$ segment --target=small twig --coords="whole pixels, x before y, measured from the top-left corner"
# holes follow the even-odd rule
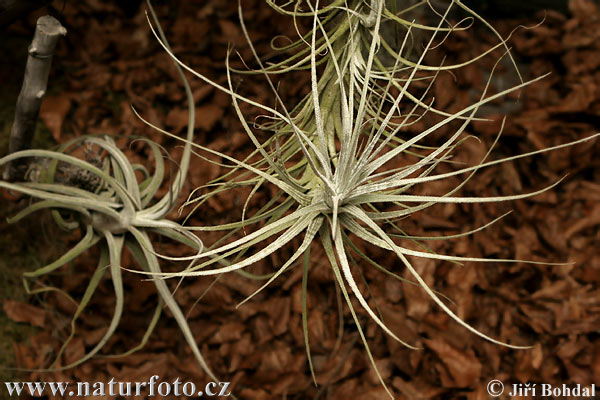
[[[27,61],[23,83],[17,102],[15,116],[10,135],[9,149],[10,153],[30,148],[33,138],[42,100],[46,92],[47,84],[52,58],[59,36],[66,34],[66,29],[54,18],[50,16],[41,16],[37,22],[34,37],[28,51],[29,55]],[[11,163],[3,174],[5,180],[14,181],[22,178],[26,167],[23,163]]]

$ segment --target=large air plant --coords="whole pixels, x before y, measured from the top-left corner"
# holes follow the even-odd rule
[[[75,331],[76,321],[85,309],[102,279],[109,273],[114,288],[115,306],[112,318],[103,336],[93,349],[75,362],[56,368],[56,362],[51,365],[51,370],[73,368],[97,354],[115,332],[121,319],[125,301],[121,261],[123,250],[127,248],[146,272],[161,273],[159,261],[153,251],[153,237],[161,235],[184,245],[190,252],[199,253],[203,250],[202,241],[179,224],[167,219],[167,215],[175,207],[188,171],[193,136],[194,106],[190,87],[181,69],[176,66],[184,85],[188,103],[189,119],[185,146],[177,173],[171,176],[167,193],[157,201],[155,197],[165,178],[165,167],[162,150],[156,143],[146,140],[154,159],[153,169],[149,170],[141,164],[132,164],[109,136],[96,137],[84,136],[68,142],[55,151],[43,150],[26,150],[13,153],[0,159],[0,168],[15,160],[31,160],[27,182],[0,182],[0,188],[24,194],[37,200],[8,221],[17,224],[26,216],[43,209],[50,209],[55,221],[64,229],[70,231],[82,230],[82,238],[76,245],[55,261],[24,276],[27,289],[31,286],[29,280],[39,278],[52,272],[77,258],[82,253],[96,245],[100,246],[100,255],[97,267],[80,301],[75,301],[77,308],[71,323],[71,335],[55,358],[57,362]],[[140,345],[128,352],[134,351],[146,343],[166,304],[172,312],[195,356],[210,377],[217,380],[204,361],[184,316],[165,281],[155,280],[160,299]],[[79,150],[86,152],[86,160],[75,157],[72,153]],[[33,292],[61,289],[44,287]],[[136,172],[144,177],[140,182],[136,176]],[[161,31],[164,46],[168,45]]]
[[[393,103],[394,99],[382,86],[386,84],[403,91],[405,99],[420,105],[430,112],[445,116],[451,115],[431,104],[425,104],[413,88],[409,87],[403,75],[415,69],[420,73],[419,80],[430,80],[431,76],[443,71],[451,72],[476,62],[500,48],[505,48],[516,73],[522,82],[520,73],[506,43],[512,34],[504,38],[483,18],[460,1],[456,0],[446,10],[446,14],[454,4],[468,16],[455,24],[444,18],[441,24],[436,25],[411,19],[411,15],[437,10],[427,1],[419,1],[398,10],[400,4],[405,2],[377,0],[337,0],[324,5],[317,10],[308,2],[287,2],[280,6],[276,0],[266,0],[277,12],[294,18],[294,26],[298,26],[297,19],[319,16],[320,24],[305,34],[298,33],[301,39],[275,49],[294,53],[291,57],[263,67],[262,71],[272,74],[281,74],[294,70],[310,69],[312,65],[326,65],[319,78],[317,88],[319,93],[332,92],[337,95],[337,90],[330,88],[336,85],[337,77],[331,58],[335,58],[339,65],[348,65],[344,78],[348,84],[350,74],[354,76],[356,102],[360,102],[361,87],[368,81],[378,96],[372,96],[366,104],[366,114],[378,121],[384,117],[379,107],[384,103],[379,96],[384,96]],[[443,65],[429,64],[422,59],[418,62],[422,39],[433,32],[442,36],[436,48],[453,34],[468,30],[476,20],[480,22],[501,40],[485,51],[461,63]],[[297,125],[302,127],[307,122],[314,122],[310,94],[298,104],[292,113]],[[322,100],[321,107],[325,116],[330,112],[340,112],[332,105],[340,102],[336,95]],[[368,77],[366,73],[369,50],[372,42],[377,42],[377,50],[369,64]],[[285,123],[272,128],[282,130]],[[235,71],[247,74],[256,71]],[[313,38],[311,46],[305,45]]]
[[[289,259],[275,270],[258,290],[244,301],[250,299],[303,258],[303,323],[308,358],[311,363],[307,331],[306,303],[307,283],[310,266],[308,254],[314,242],[320,242],[324,249],[339,288],[348,306],[373,367],[377,369],[350,297],[354,297],[377,325],[397,341],[410,348],[415,347],[390,330],[366,300],[355,279],[359,269],[353,267],[352,252],[362,256],[363,268],[372,265],[388,275],[401,279],[396,273],[370,259],[357,248],[353,241],[360,240],[390,252],[413,276],[411,283],[420,286],[439,307],[458,323],[475,334],[494,343],[516,349],[524,347],[499,341],[476,329],[458,317],[441,295],[428,286],[411,264],[409,256],[456,262],[502,262],[516,261],[435,254],[422,245],[423,251],[413,250],[396,243],[400,239],[421,243],[428,238],[412,236],[401,229],[401,219],[440,203],[483,203],[514,200],[534,196],[554,186],[557,182],[531,193],[494,197],[461,197],[454,195],[479,169],[590,140],[597,135],[574,142],[494,161],[487,161],[488,154],[476,165],[445,173],[436,173],[438,165],[449,161],[453,152],[465,136],[465,130],[481,106],[543,78],[543,76],[489,96],[489,80],[477,101],[457,112],[445,115],[436,123],[414,136],[404,135],[404,128],[431,110],[431,103],[424,102],[435,76],[417,100],[407,97],[425,58],[447,18],[448,8],[417,61],[407,67],[403,57],[397,57],[391,70],[404,73],[382,81],[375,73],[374,61],[380,48],[379,35],[372,35],[362,64],[340,54],[353,54],[349,49],[356,48],[355,37],[349,34],[339,47],[330,38],[319,15],[318,2],[312,9],[313,25],[310,37],[304,39],[308,48],[311,79],[311,93],[301,109],[288,112],[249,38],[249,43],[278,103],[278,108],[265,106],[234,92],[228,64],[228,87],[222,86],[186,66],[165,46],[165,50],[181,65],[204,81],[231,95],[234,107],[246,132],[257,148],[252,156],[260,155],[260,161],[241,160],[196,144],[196,148],[223,158],[236,173],[230,173],[206,186],[204,192],[189,202],[201,204],[210,197],[240,186],[251,186],[251,197],[263,185],[274,185],[279,192],[255,214],[236,223],[192,228],[199,231],[218,230],[228,232],[227,238],[243,229],[249,233],[226,244],[217,243],[203,253],[187,257],[162,257],[173,260],[194,262],[193,266],[176,273],[149,273],[159,280],[171,277],[213,276],[241,270],[267,257],[302,236],[302,242]],[[276,120],[272,138],[261,144],[240,110],[240,101],[259,107]],[[454,176],[464,176],[462,182],[449,192],[438,196],[410,195],[413,188]],[[421,143],[440,129],[454,123],[458,126],[437,148],[424,148]],[[376,33],[387,10],[383,1],[369,3],[376,6],[372,28]],[[397,168],[394,160],[408,153],[419,155],[414,163]],[[336,2],[336,7],[346,12],[340,18],[355,18],[356,11],[345,6],[345,2]],[[317,60],[320,49],[327,51],[322,74],[318,72]],[[399,111],[407,98],[412,105],[406,113]],[[408,34],[397,53],[404,54]],[[215,263],[228,259],[230,265],[217,267]],[[265,242],[263,249],[252,253],[252,248]],[[322,84],[323,73],[331,73],[326,84]],[[317,46],[317,31],[321,34],[322,44]],[[452,237],[467,235],[484,227]],[[264,224],[251,231],[249,227]]]

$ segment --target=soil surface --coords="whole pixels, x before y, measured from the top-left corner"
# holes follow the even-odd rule
[[[432,249],[441,254],[564,263],[560,265],[513,263],[455,263],[410,259],[428,284],[451,299],[456,313],[475,328],[503,341],[532,347],[527,350],[513,350],[484,341],[454,322],[418,288],[394,280],[364,264],[360,269],[369,286],[369,298],[395,333],[423,349],[408,350],[386,335],[356,303],[355,307],[379,369],[397,399],[488,399],[488,381],[499,379],[509,392],[514,384],[536,383],[567,386],[600,384],[600,139],[480,170],[460,191],[462,196],[494,196],[533,192],[565,178],[556,186],[535,198],[483,205],[438,205],[403,221],[403,229],[415,235],[452,235],[481,226],[512,210],[495,225],[467,237],[433,242]],[[313,384],[305,351],[301,317],[301,268],[294,268],[241,308],[235,306],[261,285],[236,274],[184,280],[176,295],[210,367],[240,399],[388,399],[371,367],[347,307],[343,304],[341,329],[336,281],[318,243],[311,251],[308,327],[317,385]],[[117,331],[98,357],[68,371],[18,372],[9,368],[39,369],[48,367],[72,330],[70,323],[75,307],[66,295],[79,300],[96,265],[99,252],[91,250],[40,283],[62,289],[25,297],[19,276],[56,258],[78,238],[65,236],[44,214],[34,215],[15,228],[3,220],[28,204],[28,200],[3,197],[0,210],[0,302],[2,380],[97,382],[146,382],[155,374],[163,381],[193,382],[200,387],[208,382],[170,314],[166,311],[145,346],[131,356],[109,358],[139,345],[157,302],[153,284],[134,274],[125,273],[126,309]],[[150,32],[142,4],[125,9],[107,0],[55,1],[51,10],[69,32],[58,44],[35,146],[47,148],[83,134],[112,134],[133,161],[145,162],[149,148],[129,141],[131,135],[148,137],[165,147],[176,161],[182,153],[180,143],[146,127],[131,110],[132,104],[147,120],[180,135],[188,122],[184,92],[171,62]],[[490,157],[497,159],[580,139],[600,131],[600,6],[591,0],[572,0],[566,15],[552,10],[517,18],[489,19],[504,37],[521,25],[512,36],[509,43],[525,80],[550,72],[550,76],[523,89],[519,100],[509,99],[486,109],[486,116],[496,121],[472,123],[467,131],[481,140],[466,140],[457,151],[456,160],[471,164],[482,158],[498,133],[502,115],[508,115],[503,133]],[[175,53],[192,68],[225,85],[225,62],[229,44],[252,66],[251,52],[238,25],[237,2],[217,0],[157,2],[156,9]],[[188,74],[196,103],[196,142],[241,159],[254,148],[237,118],[229,97]],[[5,61],[1,63],[0,154],[4,153],[29,42],[38,16],[49,11],[44,8],[3,29],[0,42]],[[114,299],[110,280],[101,283],[58,365],[67,365],[89,351],[102,335],[112,315]],[[262,0],[243,0],[244,19],[259,54],[271,60],[278,58],[269,41],[277,35],[296,36],[292,21],[275,13]],[[436,100],[448,110],[457,110],[472,99],[472,89],[482,90],[486,76],[478,67],[468,67],[453,75],[441,74],[435,88]],[[187,223],[191,225],[207,225],[239,220],[248,191],[236,190],[205,203]],[[498,40],[482,29],[448,45],[448,62],[464,60],[487,49]],[[227,170],[194,156],[182,198]],[[239,93],[272,106],[275,99],[263,78],[239,74],[233,79]],[[309,76],[299,71],[281,78],[279,91],[290,106],[309,90]],[[269,273],[286,261],[296,247],[288,247],[249,269],[253,273]],[[362,243],[360,249],[408,279],[405,269],[387,254]],[[271,194],[265,189],[252,198],[248,212],[256,211]],[[451,179],[427,188],[427,192],[444,193],[460,182]],[[241,108],[251,122],[260,110],[246,105]],[[201,237],[208,246],[221,236],[208,232]],[[160,250],[178,255],[176,245],[166,242]],[[514,81],[514,74],[503,64],[499,75]],[[233,67],[246,68],[235,52],[231,58]],[[496,58],[490,57],[483,64],[492,67]],[[136,267],[127,254],[124,263]],[[165,269],[176,270],[182,266],[165,265]],[[169,216],[182,221],[185,214]],[[8,396],[3,384],[0,397]]]

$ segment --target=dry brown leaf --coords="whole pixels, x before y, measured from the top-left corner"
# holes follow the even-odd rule
[[[196,115],[195,128],[199,128],[206,131],[210,131],[215,125],[222,117],[224,112],[223,108],[212,104],[208,104],[196,108]]]
[[[3,301],[3,308],[7,316],[13,321],[27,323],[33,326],[41,327],[45,326],[47,316],[46,312],[42,309],[26,303],[8,299]]]
[[[60,142],[64,121],[71,108],[71,98],[67,95],[64,94],[59,96],[52,96],[46,97],[42,103],[39,116],[42,121],[50,131],[55,141]]]
[[[194,128],[208,131],[212,129],[223,114],[223,108],[210,104],[202,106],[197,107],[195,111],[195,119]],[[168,113],[165,121],[166,125],[173,128],[173,133],[179,133],[187,126],[189,117],[187,109],[173,108]]]
[[[480,362],[471,351],[462,351],[457,349],[450,345],[442,339],[437,338],[432,340],[424,340],[425,345],[436,353],[446,367],[454,382],[454,386],[459,387],[467,387],[479,380],[481,374],[482,366]]]
[[[67,365],[75,362],[81,359],[85,354],[84,340],[80,337],[77,337],[71,340],[66,349],[64,355],[64,364]]]

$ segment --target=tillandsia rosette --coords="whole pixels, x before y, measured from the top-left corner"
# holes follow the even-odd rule
[[[61,289],[33,286],[29,282],[51,273],[96,245],[100,246],[100,255],[97,267],[79,301],[72,299],[77,305],[71,324],[71,333],[48,370],[62,370],[74,367],[96,355],[116,331],[122,316],[126,299],[122,279],[123,267],[121,262],[123,250],[127,248],[141,267],[148,273],[161,273],[161,267],[153,246],[153,236],[161,235],[183,245],[195,254],[203,251],[202,240],[180,224],[168,219],[167,215],[173,210],[187,176],[194,130],[194,107],[191,89],[181,69],[177,66],[187,96],[189,116],[186,143],[177,173],[171,178],[167,192],[162,198],[154,199],[165,178],[164,151],[152,141],[144,140],[153,155],[154,167],[150,170],[140,164],[132,164],[110,136],[83,136],[67,142],[55,151],[45,150],[25,150],[13,153],[0,159],[0,167],[5,167],[15,160],[31,160],[27,182],[0,182],[0,188],[20,193],[36,200],[8,221],[16,224],[30,214],[43,209],[50,209],[55,222],[66,231],[82,231],[82,238],[78,243],[55,261],[39,269],[24,274],[25,285],[29,292],[37,292]],[[87,354],[68,365],[57,365],[69,341],[74,337],[77,320],[85,310],[100,282],[109,273],[114,288],[115,306],[112,318],[103,336]],[[131,353],[144,346],[155,326],[165,305],[169,308],[198,361],[211,379],[217,380],[206,363],[194,339],[185,317],[164,280],[154,280],[160,300],[139,346],[119,356]],[[85,160],[71,155],[82,150],[86,155]],[[168,48],[166,39],[159,27],[162,44]]]
[[[455,1],[441,13],[428,1],[401,2],[377,0],[333,1],[316,8],[310,2],[296,1],[279,5],[277,1],[266,0],[275,10],[294,19],[294,24],[300,38],[284,46],[273,45],[274,49],[283,52],[292,52],[293,55],[281,61],[270,63],[262,70],[271,74],[280,74],[294,70],[311,69],[311,58],[316,57],[315,66],[325,65],[317,83],[318,93],[326,93],[331,95],[320,100],[324,118],[330,113],[340,113],[333,105],[339,103],[336,87],[337,76],[330,58],[335,57],[337,62],[345,71],[344,79],[348,86],[350,74],[354,76],[355,96],[360,96],[362,86],[369,85],[375,94],[366,104],[366,115],[379,121],[384,117],[380,108],[386,104],[381,97],[386,92],[385,85],[389,84],[397,90],[404,90],[404,100],[416,103],[429,112],[447,117],[451,114],[431,104],[425,104],[418,94],[417,82],[432,82],[440,71],[451,72],[475,63],[499,49],[504,48],[518,78],[522,82],[520,73],[506,43],[512,35],[504,38],[483,18],[460,1]],[[498,43],[480,54],[468,57],[464,62],[445,65],[421,58],[423,42],[434,32],[437,36],[437,43],[429,48],[429,54],[453,36],[459,35],[470,29],[477,21],[499,39]],[[311,93],[291,111],[298,126],[303,127],[309,121],[313,122]],[[298,19],[315,17],[319,17],[319,24],[304,34],[300,34]],[[378,47],[370,63],[368,77],[366,73],[369,48],[374,41]],[[462,14],[462,19],[453,24],[446,16],[452,10]],[[408,86],[406,78],[414,68],[417,72],[411,80],[413,88]],[[441,18],[441,23],[433,25],[432,18],[421,17],[432,14]],[[394,104],[394,97],[387,94],[388,105]],[[270,129],[282,130],[286,128],[284,123]],[[255,73],[258,71],[235,71],[239,73]],[[314,35],[314,44],[308,44]],[[332,120],[341,120],[338,116]],[[395,122],[389,121],[391,127]]]
[[[256,148],[249,157],[241,160],[194,143],[197,150],[222,157],[233,171],[207,185],[189,200],[188,205],[199,206],[212,197],[243,185],[250,188],[249,200],[262,186],[272,186],[276,193],[252,215],[246,216],[247,201],[240,221],[223,225],[195,227],[197,231],[224,231],[230,243],[219,241],[198,255],[186,257],[162,257],[176,261],[192,261],[193,265],[178,273],[151,273],[157,280],[176,277],[214,276],[242,270],[301,238],[300,243],[289,259],[264,278],[266,282],[242,303],[246,302],[302,260],[302,288],[303,329],[309,364],[314,377],[307,328],[307,281],[311,268],[309,255],[313,244],[319,242],[326,254],[338,287],[350,311],[371,363],[381,383],[392,396],[379,372],[351,300],[352,295],[368,315],[383,331],[407,347],[416,348],[390,329],[361,292],[355,276],[362,276],[361,268],[373,267],[392,277],[420,287],[451,318],[471,332],[494,343],[516,349],[525,347],[500,341],[476,329],[460,318],[448,304],[449,300],[429,286],[412,265],[410,256],[454,262],[524,262],[547,264],[533,261],[465,257],[437,254],[426,246],[426,240],[455,238],[471,234],[487,227],[500,218],[476,229],[456,235],[443,237],[414,236],[402,229],[401,219],[440,203],[485,203],[522,199],[539,194],[557,185],[559,181],[534,192],[509,196],[485,197],[459,197],[457,192],[480,169],[587,141],[599,135],[537,151],[496,160],[488,160],[491,150],[474,166],[460,167],[450,172],[437,172],[442,164],[449,163],[454,150],[467,136],[466,129],[481,107],[545,77],[539,77],[494,94],[488,94],[495,66],[480,96],[470,105],[451,113],[438,110],[439,121],[416,134],[407,135],[404,128],[435,109],[434,100],[426,100],[436,75],[443,67],[424,66],[425,56],[436,46],[435,41],[453,31],[447,15],[455,4],[469,11],[460,1],[452,1],[443,14],[436,14],[438,24],[427,29],[430,35],[422,45],[423,50],[415,61],[410,61],[408,44],[414,25],[407,25],[399,48],[392,53],[383,44],[380,31],[384,19],[394,20],[395,16],[383,1],[334,1],[321,8],[318,2],[294,2],[293,16],[300,15],[299,4],[308,9],[301,14],[312,18],[312,29],[295,45],[303,47],[296,54],[307,54],[294,65],[264,66],[254,48],[244,25],[241,2],[238,7],[242,29],[259,66],[276,99],[277,107],[270,107],[242,96],[233,89],[232,72],[227,58],[228,86],[222,86],[184,64],[165,45],[165,50],[183,67],[205,82],[229,94],[244,129]],[[288,112],[269,74],[282,72],[302,65],[310,71],[311,92],[306,98]],[[241,101],[258,107],[272,119],[272,136],[262,143],[240,109]],[[410,282],[399,276],[398,272],[371,259],[355,245],[357,240],[387,251],[413,276]],[[461,183],[443,195],[415,195],[414,190],[430,183],[452,177],[462,177]],[[444,128],[451,132],[437,147],[425,147],[420,144]],[[420,82],[419,73],[425,69],[434,73],[418,96],[409,94]],[[377,60],[385,54],[395,56],[391,66],[383,68]],[[395,162],[409,154],[418,155],[413,162],[401,166]],[[352,33],[365,28],[369,29],[368,41]],[[404,245],[400,241],[409,241],[420,246],[418,251]],[[336,37],[336,25],[348,25],[343,33]],[[229,266],[214,265],[226,258]],[[507,47],[504,38],[498,47]]]

